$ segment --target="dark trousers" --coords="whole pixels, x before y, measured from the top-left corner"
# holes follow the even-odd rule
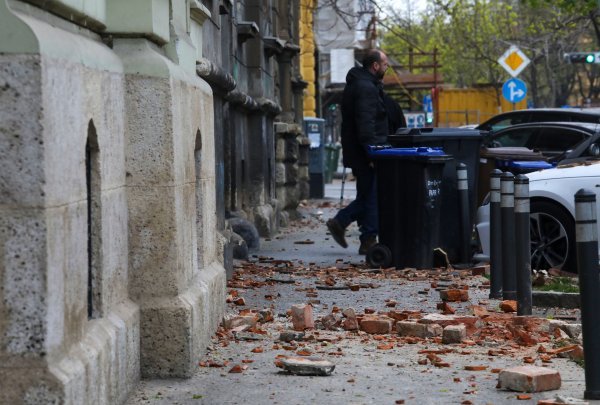
[[[361,169],[353,169],[353,174],[356,179],[356,199],[347,206],[340,210],[335,217],[342,227],[347,228],[352,222],[357,221],[360,233],[360,240],[363,241],[370,237],[377,236],[378,230],[377,190],[375,171],[374,168],[367,166]]]

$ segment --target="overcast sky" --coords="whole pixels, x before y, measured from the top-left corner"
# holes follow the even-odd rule
[[[402,16],[408,13],[415,14],[425,9],[427,4],[427,0],[381,0],[380,3],[384,10],[386,6],[390,6],[397,10]]]

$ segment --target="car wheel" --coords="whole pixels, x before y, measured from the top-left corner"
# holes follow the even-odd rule
[[[532,269],[538,270],[542,269],[557,268],[566,271],[577,272],[576,264],[575,241],[575,226],[574,221],[570,214],[563,208],[554,203],[543,201],[536,201],[531,203],[530,219],[531,263]]]

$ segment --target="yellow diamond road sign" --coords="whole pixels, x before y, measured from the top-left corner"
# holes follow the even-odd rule
[[[518,76],[523,69],[530,63],[530,59],[516,46],[512,45],[498,60],[498,62],[510,75],[514,77]]]

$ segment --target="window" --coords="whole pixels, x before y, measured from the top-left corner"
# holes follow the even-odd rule
[[[585,134],[579,131],[562,128],[542,128],[535,144],[535,149],[539,150],[544,153],[549,152],[550,154],[559,153],[572,149],[587,137]]]
[[[497,131],[505,128],[509,126],[529,122],[529,113],[522,113],[520,114],[511,114],[508,116],[503,117],[496,121],[492,119],[489,123],[484,125],[481,129],[492,131]]]
[[[535,143],[535,136],[537,132],[537,128],[520,128],[515,130],[508,130],[501,133],[491,139],[490,146],[495,147],[525,147],[533,150]]]

